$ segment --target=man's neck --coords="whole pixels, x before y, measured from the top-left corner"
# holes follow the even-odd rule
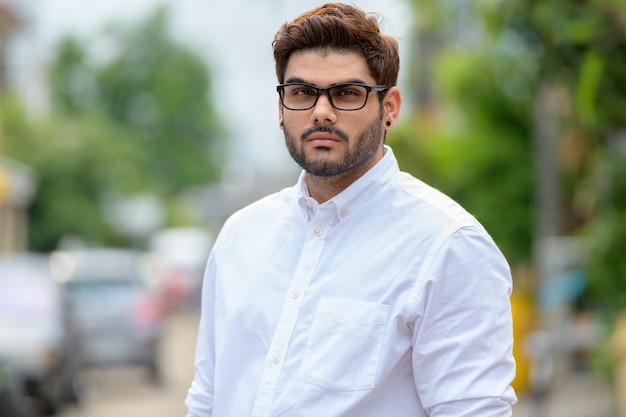
[[[317,176],[306,171],[305,178],[309,195],[319,203],[321,204],[331,199],[343,191],[362,176],[378,162],[382,158],[378,157],[362,165],[353,168],[345,173],[338,175],[329,177]]]
[[[331,199],[340,193],[353,183],[356,179],[349,180],[343,176],[325,177],[316,176],[306,172],[305,179],[309,195],[319,203],[321,204]]]

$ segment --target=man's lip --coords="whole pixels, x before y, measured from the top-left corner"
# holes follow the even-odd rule
[[[318,133],[314,133],[310,135],[306,138],[306,141],[311,142],[341,142],[340,138],[334,135],[324,132],[320,132]]]

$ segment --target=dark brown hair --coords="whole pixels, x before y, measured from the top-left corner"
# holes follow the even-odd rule
[[[309,49],[351,51],[362,55],[366,60],[369,69],[377,84],[383,84],[390,87],[396,85],[399,69],[399,60],[398,45],[395,39],[390,36],[384,34],[380,31],[378,14],[366,13],[357,7],[341,3],[327,3],[303,13],[291,22],[285,23],[275,35],[273,43],[273,50],[277,76],[279,83],[283,83],[286,68],[291,54],[296,51]]]

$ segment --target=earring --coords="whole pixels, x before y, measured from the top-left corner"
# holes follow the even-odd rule
[[[388,120],[389,121],[385,121],[387,122],[385,123],[387,127],[390,127],[391,126],[391,122]]]

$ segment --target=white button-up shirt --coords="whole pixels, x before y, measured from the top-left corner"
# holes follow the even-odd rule
[[[389,147],[381,161],[339,195],[320,205],[308,195],[303,175],[297,185],[266,197],[237,212],[226,222],[210,255],[204,280],[201,318],[195,365],[195,377],[187,396],[188,417],[324,417],[509,416],[516,396],[509,384],[516,372],[512,352],[512,325],[509,298],[512,286],[509,268],[500,251],[480,224],[450,198],[400,170]]]

